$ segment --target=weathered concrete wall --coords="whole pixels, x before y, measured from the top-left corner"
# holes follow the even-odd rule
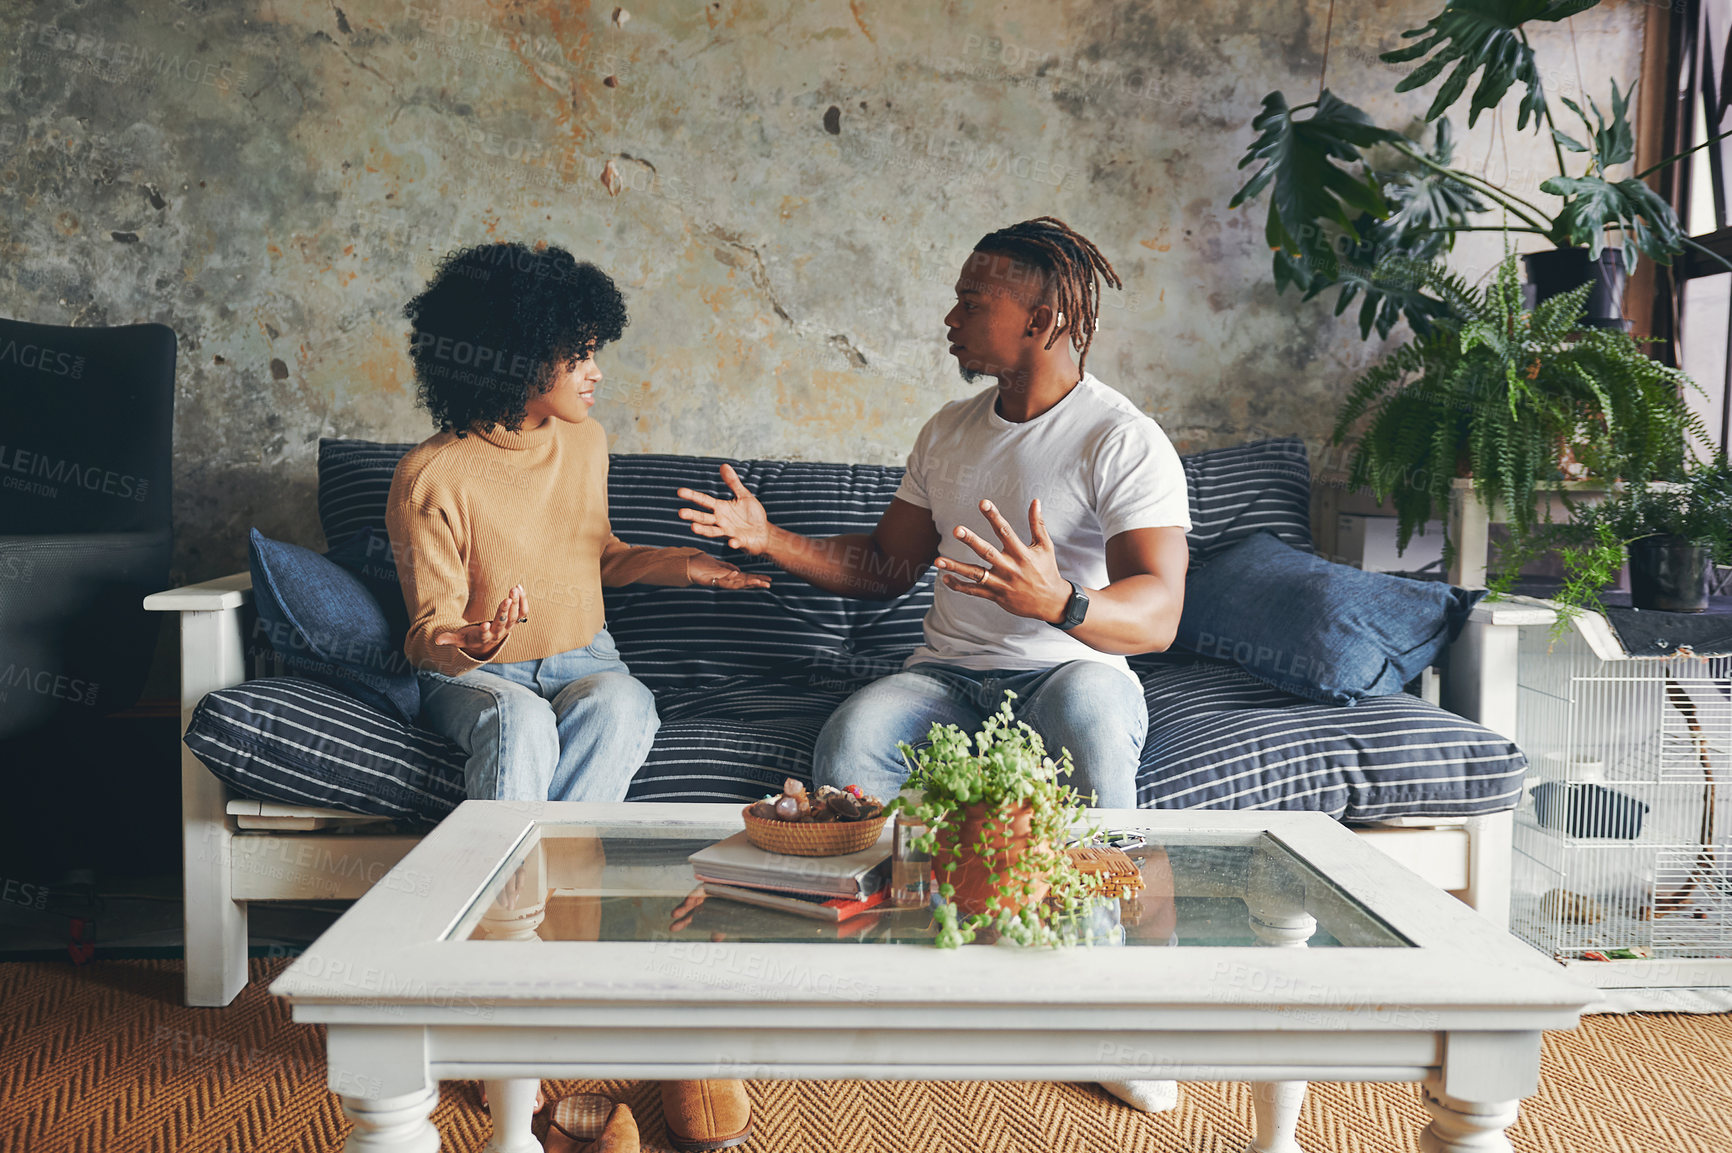
[[[1274,294],[1262,234],[1262,206],[1228,212],[1252,116],[1267,90],[1314,97],[1325,44],[1326,0],[1063,0],[897,4],[858,0],[636,0],[626,20],[570,0],[420,5],[393,0],[157,0],[9,1],[0,12],[0,314],[46,323],[167,322],[181,337],[176,487],[179,570],[195,579],[243,567],[245,527],[318,546],[313,465],[320,435],[419,440],[431,427],[414,405],[399,311],[445,249],[490,238],[547,239],[603,266],[627,289],[634,323],[602,361],[608,375],[596,413],[618,449],[899,462],[928,412],[967,391],[944,352],[941,321],[961,259],[981,233],[1027,216],[1058,214],[1097,242],[1127,282],[1109,301],[1089,366],[1156,416],[1184,450],[1296,432],[1320,447],[1338,397],[1375,350],[1323,303]],[[1375,60],[1441,6],[1440,0],[1356,0],[1338,5],[1329,39],[1329,86],[1387,123],[1423,111],[1431,93],[1390,94],[1400,69]],[[1608,97],[1607,79],[1637,76],[1642,9],[1617,2],[1534,37],[1554,90]],[[1531,190],[1552,171],[1550,147],[1513,129],[1513,99],[1503,128],[1489,115],[1462,141],[1462,161]],[[1457,251],[1474,276],[1496,261],[1501,238],[1476,235]],[[611,159],[624,184],[612,195],[598,177]]]

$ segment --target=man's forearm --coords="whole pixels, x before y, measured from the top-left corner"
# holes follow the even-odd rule
[[[1126,577],[1100,590],[1084,590],[1090,602],[1084,621],[1070,632],[1076,639],[1102,652],[1118,655],[1165,651],[1173,642],[1183,603],[1171,594],[1165,582],[1155,575],[1140,574]],[[1049,619],[1049,623],[1062,619],[1063,604]]]
[[[872,536],[867,534],[848,534],[825,538],[809,538],[772,525],[764,555],[783,570],[831,593],[865,599],[889,600],[903,594],[918,581],[920,575],[909,562],[897,560],[883,553]]]

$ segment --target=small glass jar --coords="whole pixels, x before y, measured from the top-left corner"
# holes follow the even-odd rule
[[[906,811],[898,811],[894,817],[892,844],[890,890],[887,901],[894,908],[914,908],[928,906],[932,891],[932,860],[930,854],[916,847],[915,841],[926,834],[927,828]],[[902,793],[904,805],[919,804],[923,799],[923,792],[909,790]]]

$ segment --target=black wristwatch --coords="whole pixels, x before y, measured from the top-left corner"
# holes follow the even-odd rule
[[[1061,621],[1056,623],[1055,627],[1068,631],[1083,623],[1089,606],[1089,597],[1073,582],[1069,582],[1072,590]]]

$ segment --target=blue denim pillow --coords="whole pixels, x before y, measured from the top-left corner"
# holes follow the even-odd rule
[[[1261,531],[1236,544],[1188,576],[1184,607],[1174,647],[1240,665],[1251,675],[1282,690],[1323,703],[1351,704],[1362,698],[1397,693],[1431,663],[1459,633],[1473,605],[1486,594],[1444,584],[1365,572],[1296,550],[1270,534]]]
[[[324,684],[411,723],[421,709],[419,683],[376,598],[356,576],[327,558],[300,546],[270,540],[254,529],[250,531],[249,558],[258,618],[272,649],[282,657],[288,673]]]
[[[402,650],[409,625],[409,616],[388,532],[381,527],[367,526],[335,544],[324,554],[326,559],[340,566],[358,578],[371,594],[386,618],[395,650]]]

